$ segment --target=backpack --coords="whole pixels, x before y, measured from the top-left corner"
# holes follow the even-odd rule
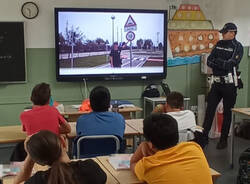
[[[250,140],[250,120],[248,119],[243,119],[243,121],[239,123],[239,124],[235,126],[235,136],[236,136],[246,139]]]
[[[154,97],[159,97],[160,95],[160,93],[156,85],[155,84],[151,84],[149,85],[145,88],[145,89],[142,94],[142,97],[151,97],[149,98]]]
[[[250,182],[250,148],[246,149],[243,153],[242,152],[239,158],[239,169],[237,179],[237,184],[249,184]]]

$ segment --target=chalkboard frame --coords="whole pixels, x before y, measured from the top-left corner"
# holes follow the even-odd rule
[[[0,68],[0,80],[0,84],[3,83],[27,83],[27,77],[26,56],[25,27],[25,23],[22,21],[1,21],[0,23]],[[5,73],[11,74],[13,74],[9,76],[5,78],[4,78],[3,69]],[[11,44],[6,43],[6,40],[11,41],[15,40],[15,42]],[[17,28],[18,29],[13,29],[13,28]],[[7,58],[2,58],[5,57]]]

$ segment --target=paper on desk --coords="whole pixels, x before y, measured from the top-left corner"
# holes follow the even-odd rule
[[[119,107],[117,108],[127,108],[132,107],[132,108],[136,106],[132,104],[122,104],[117,106]]]
[[[130,159],[132,155],[133,154],[114,154],[116,155],[111,155],[108,159],[108,161],[115,170],[131,169],[130,168]]]
[[[19,173],[23,164],[23,162],[14,162],[11,164],[1,164],[0,167],[0,177],[2,178],[6,176],[13,176],[17,175],[18,171]]]
[[[72,105],[72,108],[77,109],[79,109],[81,106],[81,104],[77,105]]]

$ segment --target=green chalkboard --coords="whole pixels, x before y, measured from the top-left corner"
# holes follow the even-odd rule
[[[26,80],[25,58],[24,29],[24,23],[22,22],[0,22],[0,82],[25,82]]]

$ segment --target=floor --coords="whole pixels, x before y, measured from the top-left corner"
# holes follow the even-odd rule
[[[211,168],[213,168],[222,174],[222,176],[217,180],[216,184],[236,184],[236,180],[239,168],[238,159],[240,155],[246,148],[250,147],[250,140],[247,140],[236,137],[235,140],[235,149],[234,164],[234,168],[231,168],[229,164],[230,148],[230,137],[228,141],[229,145],[227,149],[222,150],[218,150],[216,149],[216,145],[218,141],[218,139],[210,139],[209,143],[207,147],[205,147],[204,152]]]

